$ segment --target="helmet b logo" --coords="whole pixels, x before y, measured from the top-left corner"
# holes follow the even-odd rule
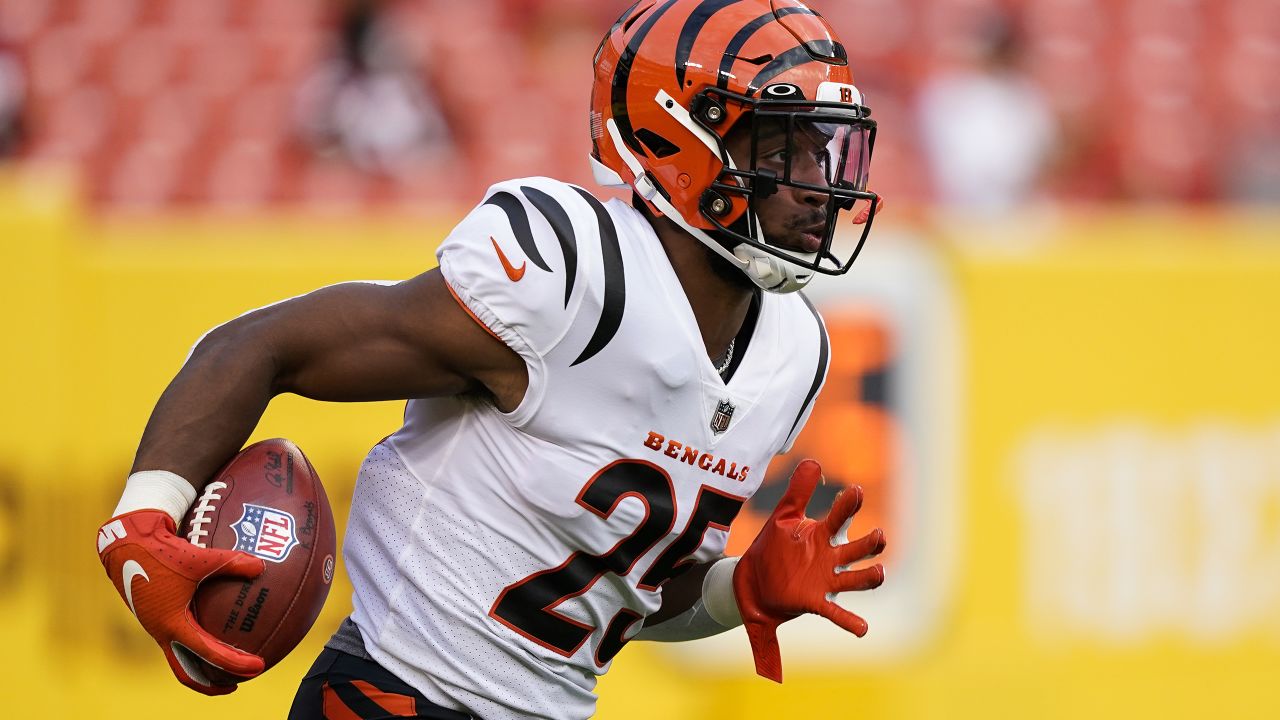
[[[853,96],[852,89],[847,87],[840,87],[840,102],[844,104],[853,104]]]
[[[711,420],[710,427],[716,435],[725,432],[728,428],[736,407],[726,400],[719,402]]]

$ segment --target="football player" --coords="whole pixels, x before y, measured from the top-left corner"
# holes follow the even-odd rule
[[[201,550],[175,536],[175,527],[208,477],[243,445],[272,396],[288,392],[328,401],[408,399],[403,427],[371,449],[358,475],[344,548],[355,608],[301,684],[290,717],[586,718],[595,710],[595,680],[630,639],[689,640],[745,624],[760,674],[781,681],[777,624],[813,612],[860,636],[867,623],[832,600],[836,593],[874,588],[884,580],[881,565],[850,569],[884,549],[879,529],[848,543],[842,529],[862,502],[858,488],[841,494],[821,521],[805,518],[805,506],[822,472],[815,461],[801,463],[776,511],[742,558],[723,558],[728,526],[762,481],[769,459],[792,446],[824,381],[830,353],[822,319],[799,291],[816,275],[845,274],[865,240],[879,201],[865,184],[876,127],[850,74],[844,49],[825,20],[797,0],[640,0],[622,15],[598,46],[589,125],[597,180],[633,190],[633,203],[600,201],[585,189],[542,177],[498,183],[438,247],[438,268],[398,284],[344,283],[249,313],[208,333],[161,397],[150,419],[113,521],[122,530],[98,548],[109,576],[184,684],[210,695],[235,689],[210,681],[207,664],[248,679],[262,670],[262,660],[211,639],[193,620],[189,606],[196,584],[212,575],[255,576],[261,561],[231,551]],[[838,218],[850,216],[863,227],[857,245],[843,253],[832,243]]]

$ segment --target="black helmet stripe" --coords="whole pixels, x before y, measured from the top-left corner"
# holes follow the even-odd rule
[[[814,11],[805,7],[791,6],[779,9],[776,13],[772,12],[764,14],[750,22],[736,33],[725,50],[718,73],[718,80],[717,84],[720,89],[727,89],[731,75],[730,72],[739,52],[751,37],[761,28],[770,22],[792,14],[818,15]]]
[[[640,46],[654,25],[678,0],[668,0],[665,4],[652,11],[630,40],[619,58],[611,84],[611,109],[623,141],[637,154],[643,154],[643,148],[635,137],[627,110],[626,98],[632,66]]]
[[[606,35],[607,37],[625,25],[637,8],[645,0],[636,0],[627,10],[622,13]]]
[[[844,51],[842,46],[827,40],[819,40],[793,48],[776,57],[764,67],[748,85],[747,95],[751,96],[775,77],[795,67],[812,62],[820,62],[833,63]]]
[[[683,87],[687,68],[687,63],[697,38],[703,28],[712,16],[720,10],[742,0],[705,0],[687,19],[679,37],[676,51],[675,64],[677,76],[677,85]]]
[[[606,32],[599,45],[593,57],[593,65],[598,65],[602,56],[605,47],[613,35],[619,28],[623,27],[632,14],[636,9],[644,0],[636,0],[626,11],[622,13],[611,28]]]

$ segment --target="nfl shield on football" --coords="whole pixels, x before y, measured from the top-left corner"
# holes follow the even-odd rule
[[[215,637],[245,651],[262,656],[268,669],[278,662],[298,644],[316,620],[332,584],[336,564],[334,519],[324,490],[310,462],[295,444],[283,438],[261,441],[242,450],[208,484],[184,520],[180,532],[189,542],[204,547],[240,550],[262,559],[267,569],[251,582],[232,578],[214,578],[199,586],[193,604],[197,621]],[[217,683],[234,683],[244,680],[207,666],[206,674]]]

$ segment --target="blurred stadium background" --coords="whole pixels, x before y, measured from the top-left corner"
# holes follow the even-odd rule
[[[812,0],[842,35],[881,130],[871,177],[890,204],[852,276],[814,287],[829,319],[836,356],[826,394],[796,453],[822,458],[833,485],[862,482],[871,497],[862,525],[885,524],[890,540],[887,585],[854,605],[871,620],[871,635],[858,642],[818,623],[794,622],[782,635],[788,682],[779,687],[753,677],[741,633],[676,648],[633,643],[601,685],[600,718],[838,716],[891,718],[1278,717],[1280,702],[1270,684],[1280,663],[1280,109],[1280,3],[1275,0]],[[202,331],[241,311],[342,279],[403,278],[430,267],[435,245],[494,180],[538,174],[592,186],[585,158],[591,53],[624,0],[0,0],[0,297],[4,304],[0,494],[0,620],[9,650],[0,662],[0,704],[9,718],[283,717],[299,677],[349,606],[349,587],[339,583],[315,631],[289,661],[225,699],[203,699],[181,688],[108,586],[92,552],[94,531],[113,506],[150,407]],[[341,516],[366,448],[397,425],[398,405],[329,406],[281,397],[268,412],[256,437],[289,436],[309,452]],[[739,547],[766,514],[795,458],[783,458],[733,535]]]

